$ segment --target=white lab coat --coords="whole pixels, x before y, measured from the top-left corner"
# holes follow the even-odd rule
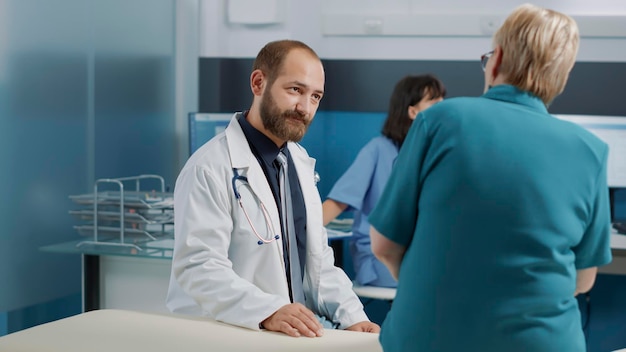
[[[283,306],[290,303],[283,257],[282,240],[260,245],[234,196],[232,185],[233,167],[249,180],[249,188],[241,181],[236,183],[246,210],[258,232],[264,236],[271,237],[258,200],[263,202],[268,211],[274,229],[280,233],[279,211],[263,171],[251,150],[235,114],[226,130],[201,147],[187,162],[176,181],[174,196],[175,226],[175,244],[167,305],[172,312],[213,317],[219,321],[252,329],[259,329],[259,323]],[[343,270],[334,266],[333,250],[328,245],[326,232],[322,224],[321,200],[314,179],[314,161],[297,143],[287,143],[298,175],[307,211],[307,246],[304,279],[306,305],[320,316],[325,316],[343,328],[368,319],[358,298],[351,289],[351,282]]]

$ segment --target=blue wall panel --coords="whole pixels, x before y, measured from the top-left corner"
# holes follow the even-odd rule
[[[333,111],[319,111],[316,116],[309,130],[303,139],[301,144],[308,150],[309,155],[317,159],[316,169],[321,178],[318,188],[323,199],[329,192],[335,182],[350,165],[357,155],[360,149],[371,139],[379,135],[386,115],[385,113],[340,112]]]

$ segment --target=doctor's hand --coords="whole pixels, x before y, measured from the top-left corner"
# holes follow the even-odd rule
[[[266,319],[261,323],[264,328],[268,330],[282,332],[290,336],[297,337],[301,336],[314,337],[322,336],[324,332],[323,326],[321,324],[317,319],[314,313],[303,305],[299,303],[295,303],[291,304],[288,304],[282,307]]]
[[[375,333],[379,333],[380,331],[380,327],[378,324],[368,321],[364,321],[353,325],[345,329],[346,330],[362,332]]]

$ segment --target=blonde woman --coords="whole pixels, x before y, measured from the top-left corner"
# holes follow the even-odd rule
[[[602,141],[580,127],[553,117],[546,111],[549,104],[564,88],[577,53],[579,38],[576,22],[564,14],[527,4],[519,7],[510,14],[493,38],[493,49],[482,58],[486,89],[482,97],[448,99],[419,114],[404,143],[382,197],[370,215],[372,250],[398,280],[397,295],[382,327],[380,338],[384,351],[504,351],[511,352],[586,351],[576,294],[592,289],[598,267],[611,262],[609,206],[606,172],[608,148]]]

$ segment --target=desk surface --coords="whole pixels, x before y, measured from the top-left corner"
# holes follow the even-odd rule
[[[383,352],[378,340],[378,334],[355,332],[339,330],[326,330],[324,336],[316,338],[295,338],[279,333],[264,331],[255,331],[224,324],[203,318],[148,313],[120,310],[96,310],[13,333],[0,338],[0,351],[25,352],[89,352],[134,351],[168,352],[203,351],[221,352],[256,351],[295,351],[304,352],[308,351],[341,352],[352,351]]]
[[[162,238],[152,241],[145,241],[133,243],[135,246],[128,246],[110,245],[116,241],[111,242],[103,241],[99,243],[92,242],[90,237],[67,242],[44,246],[39,249],[43,251],[50,252],[76,254],[99,255],[128,256],[133,257],[158,258],[171,260],[174,246],[174,238]],[[351,238],[352,232],[334,228],[328,226],[327,230],[328,234],[328,238],[330,242]]]
[[[626,250],[626,235],[614,233],[612,233],[611,236],[611,248],[614,250]]]
[[[154,241],[144,242],[140,244],[140,249],[132,247],[108,246],[90,244],[81,246],[77,246],[84,240],[78,240],[41,247],[40,249],[47,252],[70,253],[94,255],[106,255],[157,258],[171,260],[174,240],[169,238]],[[611,246],[613,253],[621,256],[626,255],[626,235],[614,233],[611,234]],[[332,228],[328,228],[328,233],[329,241],[343,240],[351,237],[352,233],[341,230],[336,230]]]

